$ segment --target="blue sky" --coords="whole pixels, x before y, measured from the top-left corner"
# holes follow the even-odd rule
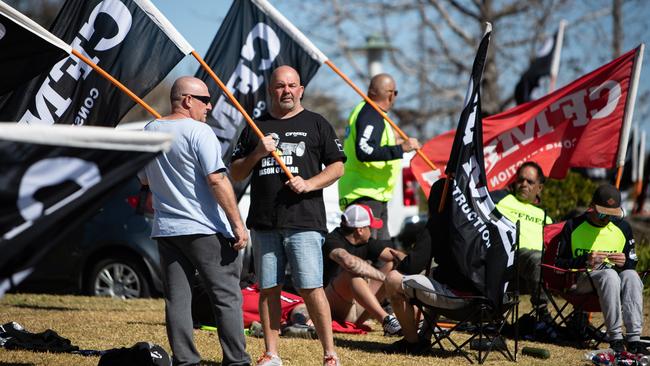
[[[232,3],[231,0],[151,0],[159,9],[185,37],[194,47],[199,54],[204,55]],[[326,92],[340,99],[340,107],[343,113],[351,108],[359,99],[353,91],[348,87],[330,70],[323,65],[310,84],[310,88]],[[647,20],[650,16],[649,10],[647,16],[633,17],[639,19],[645,19],[644,24],[624,24],[625,32],[632,28],[644,30],[630,33],[641,34],[641,39],[631,39],[627,36],[623,45],[623,50],[628,50],[643,42],[650,42],[650,33]],[[291,9],[286,1],[272,1],[274,6],[299,28],[307,27],[309,20],[298,9]],[[191,57],[186,57],[172,72],[170,79],[183,74],[194,74],[199,64]],[[650,88],[650,54],[646,48],[644,64],[645,68],[642,72],[640,83],[640,92]],[[584,54],[585,64],[591,70],[603,62],[589,57],[589,48],[580,50],[562,50],[568,55],[576,52]],[[366,34],[349,34],[350,44],[362,44]],[[575,78],[562,73],[561,68],[558,83],[559,88]],[[321,45],[316,38],[311,40],[327,54],[333,55],[336,50],[329,50],[327,45]],[[345,72],[352,72],[351,67],[335,58],[332,60]],[[638,101],[634,120],[639,121],[640,108],[650,110],[650,106],[644,105],[640,106]],[[642,127],[650,133],[650,121],[643,121]],[[365,89],[365,81],[353,79],[361,89]],[[365,57],[360,54],[358,64],[365,65]],[[606,19],[603,23],[604,29],[592,31],[607,31]],[[308,9],[310,0],[306,0],[304,7]],[[572,31],[583,33],[584,29],[576,29]],[[610,47],[607,43],[596,47]],[[386,69],[390,71],[390,65],[385,65]],[[397,80],[399,86],[401,80]],[[319,3],[314,0],[313,4]]]

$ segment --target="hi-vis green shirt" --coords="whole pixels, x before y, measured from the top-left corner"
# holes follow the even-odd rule
[[[520,240],[519,247],[525,249],[542,250],[543,244],[543,229],[545,217],[544,211],[540,208],[532,204],[520,201],[513,195],[504,190],[492,192],[491,196],[499,212],[505,216],[514,223],[520,220]],[[552,224],[551,218],[546,215],[546,224]]]
[[[591,224],[587,219],[587,213],[575,218],[567,221],[561,234],[556,264],[560,267],[567,268],[584,268],[588,254],[595,251],[613,253],[626,253],[626,259],[625,265],[620,269],[633,269],[636,267],[637,259],[634,249],[634,240],[631,228],[627,222],[621,219],[610,221],[605,227],[599,227]]]
[[[391,198],[401,166],[403,151],[400,145],[396,145],[395,135],[389,123],[383,120],[382,116],[364,101],[356,106],[350,115],[344,143],[344,151],[347,158],[344,175],[338,180],[339,202],[342,209],[358,198],[366,197],[383,202],[388,202]]]

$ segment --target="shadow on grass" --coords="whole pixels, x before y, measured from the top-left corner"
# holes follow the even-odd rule
[[[383,353],[383,349],[387,344],[379,342],[361,340],[345,339],[339,339],[335,338],[334,340],[337,347],[342,347],[346,348],[363,350],[363,351],[371,353]],[[418,356],[432,356],[440,358],[455,358],[464,359],[462,355],[458,352],[454,352],[450,350],[442,350],[438,347],[433,347],[432,349],[421,354]],[[471,352],[467,355],[471,357]]]
[[[30,363],[12,363],[0,362],[0,366],[33,366],[36,364]]]
[[[222,364],[221,362],[207,361],[201,361],[199,364],[199,365],[204,366],[221,366]],[[2,366],[1,364],[0,366]]]
[[[18,305],[11,305],[12,307],[29,309],[40,310],[62,311],[78,311],[81,309],[69,307],[52,306],[34,305],[20,304],[16,304]],[[0,366],[4,365],[0,363]]]
[[[163,322],[155,322],[137,321],[127,321],[126,324],[141,325],[150,325],[161,326],[165,326],[165,323]]]
[[[342,347],[361,350],[372,353],[382,353],[382,349],[387,345],[385,343],[369,341],[364,340],[346,339],[334,338],[335,345],[338,347]]]

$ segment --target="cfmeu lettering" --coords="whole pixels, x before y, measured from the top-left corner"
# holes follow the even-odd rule
[[[85,80],[92,71],[91,67],[72,55],[56,63],[36,94],[34,103],[19,120],[20,123],[41,124],[53,124],[65,113],[72,103],[71,96],[74,90],[74,86],[81,78]],[[88,19],[72,42],[72,47],[97,64],[100,64],[99,54],[119,45],[127,36],[132,24],[132,17],[127,7],[118,0],[105,0],[96,5]],[[84,123],[90,108],[86,111],[80,110],[75,119],[75,125]],[[101,22],[113,21],[114,25],[110,26],[95,27],[100,14],[103,14]],[[90,90],[91,103],[95,105],[94,101],[99,95],[93,96],[94,92]],[[99,34],[98,29],[107,33]],[[87,50],[95,51],[89,54]],[[89,100],[85,98],[84,103]]]
[[[497,162],[515,152],[532,141],[553,132],[555,126],[568,122],[575,128],[585,127],[590,121],[608,117],[615,111],[622,95],[620,84],[613,80],[607,80],[597,86],[578,90],[558,100],[523,124],[503,132],[496,138],[488,142],[484,147],[486,171],[490,171]]]

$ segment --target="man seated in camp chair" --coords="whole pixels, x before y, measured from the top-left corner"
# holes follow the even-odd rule
[[[353,204],[347,207],[342,217],[341,225],[327,235],[323,248],[325,293],[329,303],[332,314],[332,319],[342,322],[352,322],[359,326],[370,316],[382,324],[385,335],[398,335],[401,330],[400,324],[395,317],[384,310],[380,303],[384,298],[383,282],[386,274],[392,269],[397,255],[402,255],[390,246],[393,244],[389,241],[371,238],[371,229],[380,229],[383,225],[383,221],[375,217],[370,207],[362,204]],[[377,269],[369,262],[381,260],[383,264],[381,268]]]
[[[636,270],[637,259],[634,248],[634,240],[630,226],[623,218],[620,193],[613,185],[606,184],[598,187],[586,212],[578,217],[568,220],[561,233],[556,263],[558,267],[570,269],[585,269],[589,270],[578,274],[576,283],[570,290],[577,294],[595,291],[598,295],[605,322],[610,347],[617,352],[625,351],[622,328],[624,323],[626,329],[627,351],[633,353],[650,353],[640,341],[643,324],[643,284]]]
[[[541,168],[537,163],[530,161],[524,163],[518,168],[515,180],[509,189],[491,192],[491,196],[499,212],[514,222],[520,221],[519,250],[518,262],[520,278],[524,287],[531,295],[530,299],[532,307],[541,320],[547,323],[552,323],[552,319],[547,309],[547,300],[546,295],[540,288],[540,277],[543,240],[543,231],[544,223],[551,225],[552,221],[541,208],[537,207],[541,200],[540,196],[545,182],[545,177]]]
[[[439,180],[432,186],[429,198],[429,217],[426,228],[419,233],[416,241],[409,254],[402,259],[397,268],[389,273],[386,280],[386,289],[396,316],[401,325],[404,338],[390,345],[383,350],[387,353],[397,353],[420,354],[428,351],[431,342],[425,337],[418,337],[417,320],[414,309],[409,300],[415,298],[432,307],[451,309],[458,309],[468,305],[468,301],[456,297],[462,293],[473,293],[475,289],[471,282],[461,275],[459,271],[449,245],[449,230],[443,229],[449,226],[449,210],[445,210],[442,214],[438,214],[438,204],[444,184],[444,180]],[[429,276],[419,274],[430,268],[432,258],[437,264]]]

